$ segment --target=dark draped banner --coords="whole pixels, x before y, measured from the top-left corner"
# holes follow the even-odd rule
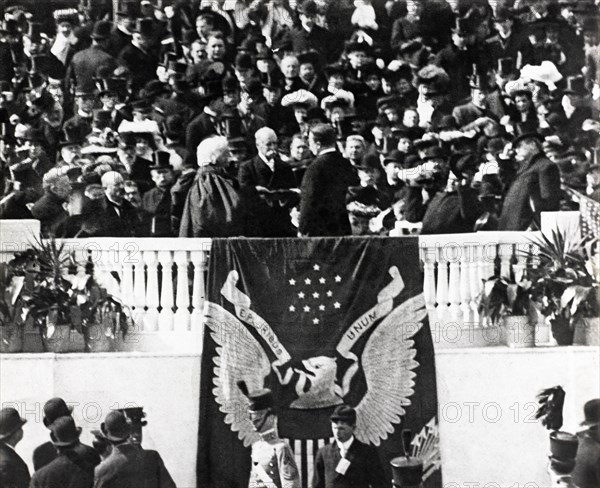
[[[337,404],[346,403],[357,409],[356,438],[377,446],[384,466],[388,467],[390,459],[402,454],[401,431],[408,428],[413,432],[412,452],[424,458],[427,477],[426,486],[440,486],[437,404],[433,347],[424,301],[417,238],[370,238],[347,237],[304,239],[214,239],[211,248],[207,287],[206,320],[202,361],[198,461],[198,487],[247,488],[250,465],[250,446],[257,438],[246,413],[247,401],[236,385],[243,379],[251,390],[267,387],[274,391],[280,436],[289,441],[302,474],[303,487],[309,486],[314,456],[318,447],[331,440],[329,416]]]

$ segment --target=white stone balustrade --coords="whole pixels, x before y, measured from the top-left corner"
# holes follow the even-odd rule
[[[63,240],[67,250],[74,253],[78,261],[84,263],[89,257],[94,262],[96,276],[109,292],[118,297],[131,308],[135,323],[135,335],[118,348],[126,350],[199,351],[201,342],[202,328],[202,315],[205,293],[205,275],[211,243],[210,239],[150,238],[127,239],[97,238]],[[494,345],[499,342],[492,337],[473,337],[474,332],[480,335],[487,324],[479,324],[478,303],[484,280],[494,275],[495,267],[506,277],[512,272],[518,280],[523,274],[528,266],[535,266],[535,260],[526,257],[525,252],[535,250],[530,240],[540,237],[536,232],[479,232],[470,234],[422,235],[418,237],[424,274],[424,294],[435,344],[439,347],[476,346]],[[3,220],[3,234],[15,237],[9,241],[3,236],[0,260],[8,260],[14,251],[24,248],[22,244],[33,240],[22,238],[24,234],[39,233],[38,221],[17,221],[7,224]],[[19,222],[23,229],[19,247],[18,225],[14,223]],[[494,331],[483,331],[489,335]]]
[[[424,271],[424,294],[435,344],[442,347],[456,343],[462,346],[469,344],[480,346],[498,344],[492,331],[487,331],[488,337],[482,337],[479,329],[490,324],[481,324],[478,312],[478,303],[484,280],[493,276],[497,266],[502,276],[510,276],[512,272],[518,280],[522,276],[527,265],[536,265],[527,253],[534,252],[535,248],[531,241],[539,237],[538,232],[478,232],[465,234],[427,235],[419,236],[420,253]],[[479,333],[479,338],[472,336]]]

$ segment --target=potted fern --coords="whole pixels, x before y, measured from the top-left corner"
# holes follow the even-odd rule
[[[538,250],[526,254],[538,261],[538,266],[529,270],[532,281],[532,295],[540,310],[550,323],[553,336],[559,345],[572,345],[576,336],[579,343],[598,344],[599,324],[598,317],[600,310],[598,299],[599,278],[598,267],[598,256],[595,252],[597,240],[584,240],[571,233],[554,230],[550,236],[542,234],[541,238],[532,240]]]
[[[36,242],[28,256],[32,285],[23,295],[23,304],[27,317],[38,328],[44,350],[56,353],[107,350],[112,350],[118,330],[126,334],[129,323],[129,311],[114,297],[110,295],[98,284],[93,275],[93,264],[90,260],[82,268],[71,255],[66,252],[63,244],[51,239]]]
[[[510,347],[535,347],[535,322],[532,318],[530,294],[531,282],[524,280],[517,282],[513,278],[503,277],[494,277],[485,281],[480,298],[478,310],[482,320],[490,320],[493,324],[501,326],[506,344]]]

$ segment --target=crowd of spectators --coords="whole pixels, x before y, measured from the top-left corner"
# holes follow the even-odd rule
[[[525,230],[538,225],[541,211],[576,210],[586,196],[597,201],[600,195],[600,167],[598,157],[600,78],[597,4],[592,0],[466,0],[354,0],[139,0],[108,1],[82,0],[45,13],[30,2],[4,2],[0,28],[0,160],[0,219],[39,218],[44,236],[71,237],[173,237],[399,235],[409,228],[425,233],[471,232],[475,230]]]

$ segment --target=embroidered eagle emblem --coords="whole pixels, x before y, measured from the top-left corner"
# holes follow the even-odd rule
[[[414,392],[415,369],[418,365],[413,337],[420,330],[427,313],[422,292],[393,308],[393,300],[405,287],[396,266],[389,269],[393,281],[378,293],[378,303],[347,329],[336,349],[340,357],[351,360],[352,364],[340,376],[337,357],[319,356],[301,360],[302,367],[291,367],[292,358],[269,325],[251,309],[251,299],[237,288],[238,272],[231,271],[221,291],[222,295],[235,306],[235,315],[218,304],[206,301],[205,322],[216,345],[213,393],[226,422],[245,445],[249,446],[259,439],[246,413],[248,401],[236,385],[240,380],[245,381],[250,391],[264,388],[266,378],[274,371],[281,385],[292,385],[298,398],[290,404],[290,408],[322,408],[346,402],[353,376],[361,366],[367,386],[365,393],[354,406],[357,412],[356,436],[360,441],[377,446],[392,433],[404,414]],[[352,351],[356,341],[367,329],[373,329],[359,357]],[[250,332],[249,326],[261,336],[276,358],[272,364],[261,342]]]

